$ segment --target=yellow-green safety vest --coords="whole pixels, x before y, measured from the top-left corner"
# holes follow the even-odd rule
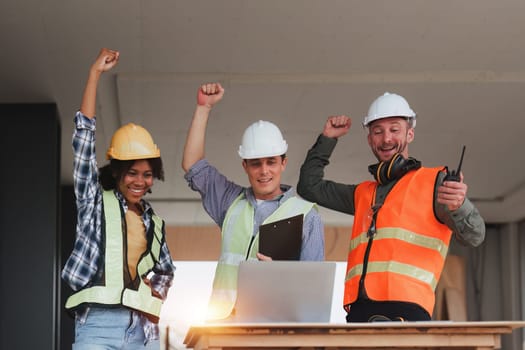
[[[227,211],[222,227],[222,235],[221,254],[216,268],[212,292],[208,308],[208,320],[227,318],[233,310],[237,294],[237,284],[238,266],[242,260],[257,260],[256,254],[258,250],[258,232],[253,236],[254,220],[254,209],[242,192],[235,200]],[[296,197],[290,197],[262,223],[265,224],[301,214],[305,216],[312,208],[316,208],[315,204]]]
[[[159,317],[162,303],[161,299],[152,295],[150,286],[146,285],[141,277],[151,271],[155,263],[159,260],[161,248],[163,222],[161,218],[155,215],[151,216],[154,227],[154,238],[151,244],[150,252],[141,257],[137,265],[137,275],[140,281],[138,290],[127,288],[124,284],[124,266],[125,260],[124,238],[126,234],[122,229],[122,219],[119,202],[113,191],[103,191],[103,201],[105,217],[105,261],[103,285],[95,285],[83,289],[73,294],[67,299],[65,307],[71,309],[84,304],[121,305],[155,316]]]

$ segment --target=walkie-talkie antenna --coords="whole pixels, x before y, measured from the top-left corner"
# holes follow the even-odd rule
[[[463,145],[462,152],[460,159],[460,161],[458,167],[456,171],[456,175],[459,176],[461,169],[464,155],[466,147],[467,146]]]
[[[444,179],[444,181],[455,181],[459,182],[460,180],[460,173],[462,165],[464,155],[466,147],[467,146],[463,145],[462,153],[461,155],[459,164],[457,170],[453,170],[449,172],[448,167],[447,168],[447,174]]]

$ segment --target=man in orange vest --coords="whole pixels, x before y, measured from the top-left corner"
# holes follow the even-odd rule
[[[368,143],[378,162],[368,167],[375,180],[351,185],[324,180],[324,170],[337,143],[337,139],[347,133],[351,126],[351,119],[343,115],[329,117],[322,133],[309,151],[301,168],[297,191],[304,198],[327,208],[354,215],[354,219],[345,279],[344,304],[347,322],[362,322],[384,320],[394,320],[423,321],[431,319],[435,302],[435,288],[440,278],[452,234],[461,242],[477,247],[485,238],[485,224],[477,209],[466,197],[467,189],[461,171],[456,178],[449,176],[447,167],[432,168],[422,167],[419,161],[408,156],[408,146],[414,139],[416,115],[402,95],[386,93],[373,102],[363,123],[368,132]]]

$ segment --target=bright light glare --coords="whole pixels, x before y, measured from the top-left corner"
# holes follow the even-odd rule
[[[169,326],[170,346],[179,349],[186,349],[183,344],[184,338],[189,328],[193,325],[203,324],[207,313],[208,302],[211,292],[213,279],[217,262],[215,261],[175,261],[176,269],[174,279],[166,300],[163,305],[159,325],[162,331],[161,340],[165,336],[164,329]]]
[[[164,339],[166,326],[169,326],[170,349],[187,349],[183,343],[187,332],[192,325],[197,325],[205,323],[209,298],[211,294],[213,279],[217,262],[215,261],[175,261],[176,270],[173,284],[168,294],[168,298],[163,305],[159,325],[161,329],[161,339]],[[345,314],[342,305],[344,282],[344,277],[346,266],[346,262],[337,262],[336,274],[335,279],[330,323],[346,323]],[[161,350],[165,347],[161,340]]]

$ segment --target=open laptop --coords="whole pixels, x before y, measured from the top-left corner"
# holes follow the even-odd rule
[[[290,261],[244,261],[239,265],[238,284],[238,293],[234,313],[227,321],[230,322],[249,323],[293,322],[320,323],[328,323],[330,319],[336,267],[336,262]]]

